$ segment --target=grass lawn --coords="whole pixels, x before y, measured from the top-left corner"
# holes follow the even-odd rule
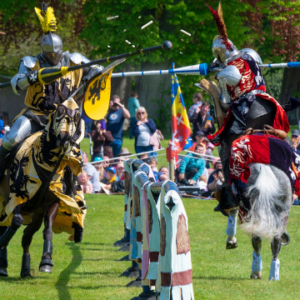
[[[123,196],[88,195],[86,199],[89,207],[85,225],[84,237],[82,243],[78,245],[68,241],[66,234],[54,235],[54,242],[53,259],[54,263],[53,274],[48,274],[37,272],[42,253],[43,242],[41,230],[34,237],[31,248],[33,278],[23,279],[19,277],[22,253],[21,242],[22,230],[18,231],[8,248],[9,270],[9,278],[0,278],[1,299],[59,299],[63,300],[74,299],[131,299],[140,293],[142,289],[125,287],[132,279],[118,276],[130,266],[130,262],[117,261],[128,253],[118,251],[113,245],[115,241],[121,238],[123,234]],[[193,280],[195,299],[299,299],[299,271],[300,267],[299,252],[300,235],[298,229],[300,217],[300,207],[293,206],[291,211],[288,230],[291,235],[291,241],[290,245],[283,247],[279,256],[281,263],[280,282],[269,282],[268,277],[271,259],[270,243],[264,241],[262,250],[263,264],[263,279],[258,281],[250,280],[252,249],[250,238],[238,229],[237,235],[239,248],[232,250],[225,250],[225,229],[227,220],[219,213],[212,212],[216,202],[190,199],[183,199],[188,217],[193,269]]]

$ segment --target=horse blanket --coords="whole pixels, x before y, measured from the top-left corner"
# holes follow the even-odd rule
[[[246,210],[250,210],[250,205],[243,196],[244,195],[247,182],[250,175],[250,171],[249,164],[254,163],[260,163],[274,166],[285,172],[291,183],[292,189],[295,189],[295,193],[299,196],[300,192],[300,156],[284,141],[276,137],[270,135],[257,133],[259,134],[247,135],[241,137],[233,142],[229,161],[230,169],[230,183],[234,194],[240,202],[241,207]]]

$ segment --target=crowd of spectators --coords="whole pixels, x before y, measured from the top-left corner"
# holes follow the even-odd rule
[[[130,128],[129,139],[134,138],[134,146],[135,152],[139,158],[151,166],[152,171],[156,181],[164,181],[169,179],[169,170],[166,165],[158,169],[158,157],[155,151],[161,148],[160,141],[164,138],[162,134],[158,129],[153,119],[149,118],[147,111],[139,102],[137,93],[133,92],[128,101],[128,110],[121,102],[119,95],[113,95],[109,104],[109,109],[105,118],[94,122],[83,116],[86,123],[86,132],[90,134],[93,145],[92,163],[88,162],[88,158],[87,154],[83,152],[84,166],[84,171],[79,175],[78,181],[85,193],[116,193],[124,191],[124,162],[131,154],[126,148],[122,148],[123,144],[123,125],[126,118],[130,124]],[[220,183],[220,173],[215,171],[210,175],[212,171],[211,167],[223,166],[214,162],[214,157],[212,154],[214,147],[207,138],[207,135],[215,132],[214,120],[210,113],[210,104],[207,102],[203,102],[202,93],[195,93],[193,97],[193,104],[188,111],[189,119],[193,129],[193,144],[189,152],[186,156],[179,159],[175,172],[175,181],[180,185],[197,186],[202,195],[209,196],[218,186],[216,182]]]

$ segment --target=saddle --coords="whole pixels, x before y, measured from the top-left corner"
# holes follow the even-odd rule
[[[287,136],[287,134],[285,131],[277,129],[275,129],[271,126],[269,125],[264,125],[263,129],[257,129],[249,128],[244,131],[243,135],[251,135],[257,133],[262,133],[270,135],[272,135],[283,140],[286,140]]]

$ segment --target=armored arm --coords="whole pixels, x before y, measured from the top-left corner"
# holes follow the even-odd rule
[[[88,81],[91,77],[100,72],[103,68],[103,66],[99,65],[92,65],[92,66],[84,68],[83,71],[83,76],[82,81],[84,82]],[[90,62],[90,60],[86,58],[86,57],[79,53],[78,53],[75,52],[70,55],[70,60],[75,64],[85,64]]]
[[[242,77],[239,71],[235,66],[231,65],[229,65],[222,70],[216,75],[216,79],[219,81],[219,85],[221,92],[219,96],[220,103],[222,107],[226,110],[228,109],[231,102],[231,98],[227,88],[227,86],[233,87],[237,85],[240,81]]]
[[[26,90],[30,85],[30,78],[32,77],[32,73],[31,68],[32,68],[36,65],[37,59],[38,58],[34,57],[27,56],[23,58],[22,58],[20,62],[18,73],[16,75],[15,74],[11,80],[11,84],[14,92],[18,95],[18,90]]]

